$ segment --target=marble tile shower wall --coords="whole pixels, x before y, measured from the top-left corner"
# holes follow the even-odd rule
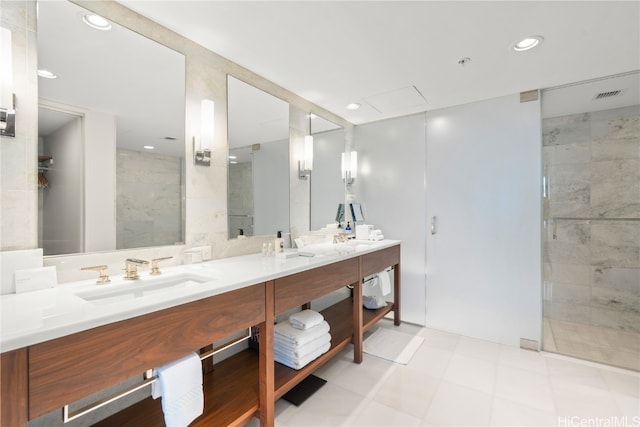
[[[544,201],[544,214],[547,224],[544,240],[545,317],[552,320],[604,327],[640,334],[640,220],[640,154],[640,105],[616,109],[545,119],[543,123],[543,154],[547,192]]]
[[[118,149],[116,155],[116,219],[116,241],[117,249],[123,249],[144,246],[172,245],[183,240],[182,233],[182,158],[152,153],[146,153],[130,150]]]

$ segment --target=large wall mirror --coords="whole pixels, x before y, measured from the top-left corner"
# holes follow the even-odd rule
[[[177,244],[184,240],[185,57],[179,53],[112,22],[108,30],[94,28],[86,23],[88,11],[68,1],[41,1],[38,5],[38,68],[52,72],[57,78],[39,77],[39,213],[39,244],[47,255]]]
[[[228,207],[229,238],[235,238],[241,233],[246,236],[261,235],[275,235],[277,231],[289,231],[289,104],[232,76],[228,76],[228,141],[229,145],[228,172]]]
[[[341,176],[341,160],[345,145],[345,133],[342,127],[311,113],[310,118],[311,133],[314,138],[314,166],[311,177],[310,220],[311,230],[317,230],[335,221],[339,204],[345,203],[345,184]]]

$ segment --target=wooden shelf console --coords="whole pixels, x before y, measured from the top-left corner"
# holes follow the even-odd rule
[[[395,324],[400,325],[400,244],[377,251],[178,306],[96,328],[2,354],[2,393],[0,425],[26,426],[27,421],[137,375],[152,367],[161,365],[254,325],[260,326],[259,350],[247,349],[215,365],[204,377],[205,413],[193,422],[192,426],[216,426],[245,425],[253,416],[258,416],[262,426],[274,426],[275,401],[342,350],[351,342],[354,346],[354,362],[362,362],[362,342],[364,332],[393,310]],[[330,350],[298,371],[273,361],[273,326],[276,315],[328,294],[345,286],[353,286],[353,296],[324,309],[322,313],[330,325],[331,345]],[[147,398],[96,424],[100,427],[115,426],[163,426],[164,422],[160,399]],[[394,271],[394,301],[377,310],[369,310],[362,307],[362,283],[364,278],[391,266]]]

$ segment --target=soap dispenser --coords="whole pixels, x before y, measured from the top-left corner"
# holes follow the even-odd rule
[[[347,222],[347,225],[344,230],[345,230],[345,233],[351,233],[352,231],[352,229],[350,225],[350,222]]]
[[[239,230],[239,235],[238,233],[237,239],[242,240],[242,239],[246,239],[246,236],[244,235],[244,231],[241,227]]]
[[[276,254],[284,251],[284,242],[282,237],[282,233],[281,231],[277,231],[277,236],[274,243],[274,251]]]

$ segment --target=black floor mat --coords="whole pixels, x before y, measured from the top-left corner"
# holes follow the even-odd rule
[[[314,375],[310,375],[281,397],[296,406],[299,406],[324,385],[327,381]]]

